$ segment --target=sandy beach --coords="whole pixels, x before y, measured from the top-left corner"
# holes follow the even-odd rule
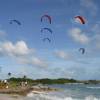
[[[4,94],[0,94],[0,100],[23,100],[21,96],[17,95],[12,95]]]
[[[30,92],[31,94],[31,95],[38,94],[36,95],[51,93],[49,92],[56,91],[58,90],[56,89],[55,89],[43,86],[41,87],[37,86],[34,86],[30,87],[23,87],[15,89],[10,88],[8,89],[0,89],[0,100],[23,100],[28,97],[26,96],[29,96],[30,98]]]
[[[15,88],[1,89],[0,90],[0,94],[15,94],[23,96],[27,96],[26,95],[31,92],[35,94],[43,93],[44,92],[48,92],[57,91],[57,89],[47,87],[43,86],[39,87],[40,86],[33,86],[31,87],[21,87],[17,88],[19,87]]]

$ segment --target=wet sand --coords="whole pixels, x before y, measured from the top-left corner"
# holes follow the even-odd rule
[[[0,89],[0,94],[12,94],[25,95],[33,90],[32,88],[19,88],[17,89]]]
[[[22,97],[18,95],[10,95],[4,94],[0,94],[0,100],[24,100],[23,97]]]

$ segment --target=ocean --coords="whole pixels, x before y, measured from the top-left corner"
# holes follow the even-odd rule
[[[63,85],[51,85],[48,87],[52,87],[60,89],[58,90],[60,91],[45,93],[37,94],[29,93],[26,97],[22,97],[20,96],[16,97],[9,95],[11,96],[5,95],[7,96],[3,95],[0,95],[0,100],[100,100],[100,84],[96,85],[92,85],[76,84],[67,84]]]

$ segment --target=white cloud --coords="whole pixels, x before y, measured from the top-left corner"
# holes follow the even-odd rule
[[[68,53],[62,50],[58,50],[54,52],[55,56],[59,58],[63,59],[67,60],[65,59],[70,59],[71,57],[72,56]]]
[[[96,15],[97,13],[97,9],[98,11],[96,4],[93,2],[96,0],[92,1],[94,0],[80,0],[80,5],[85,8],[86,8],[87,11],[93,15]]]
[[[0,54],[4,55],[13,56],[24,56],[29,54],[33,51],[32,50],[28,48],[27,44],[23,41],[19,41],[15,44],[11,43],[13,42],[8,41],[8,42],[1,43],[0,48]]]
[[[30,49],[27,44],[23,41],[19,41],[14,44],[13,43],[9,41],[10,42],[5,42],[0,44],[0,56],[4,56],[7,57],[5,56],[12,57],[14,59],[16,59],[14,60],[21,64],[25,65],[29,65],[34,66],[44,67],[48,66],[48,63],[45,61],[36,56],[35,56],[34,52],[35,50],[34,49]]]
[[[33,57],[32,60],[32,64],[35,65],[45,67],[47,66],[47,63],[43,60],[36,57]]]
[[[19,62],[25,65],[28,65],[42,67],[47,67],[48,66],[48,62],[37,57],[33,56],[34,57],[23,57],[25,58],[21,57],[22,58],[18,59]]]
[[[82,43],[80,44],[85,44],[89,43],[90,40],[89,37],[84,34],[83,34],[82,30],[81,30],[78,28],[72,28],[70,31],[69,29],[69,33],[72,38],[77,42]]]

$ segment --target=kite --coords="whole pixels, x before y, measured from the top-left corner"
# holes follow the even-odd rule
[[[74,18],[79,20],[81,24],[85,24],[85,19],[81,16],[77,16]]]
[[[51,24],[51,17],[48,15],[43,15],[41,18],[41,23],[45,17],[46,18],[47,18],[50,24]]]

